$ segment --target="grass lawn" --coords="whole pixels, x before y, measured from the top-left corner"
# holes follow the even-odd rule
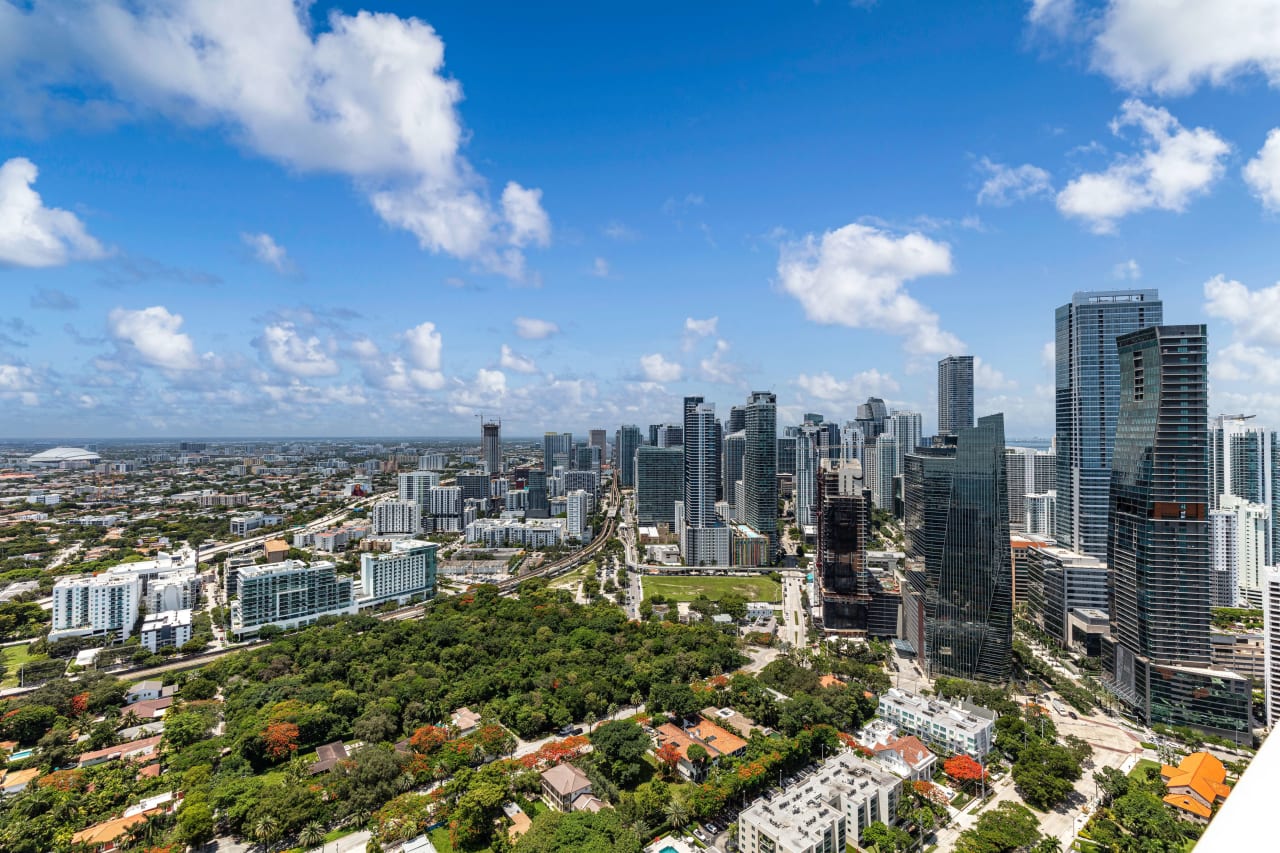
[[[743,596],[748,601],[764,601],[781,603],[781,584],[765,576],[734,577],[684,576],[646,576],[641,577],[644,596],[659,594],[676,601],[691,601],[705,594],[709,599],[718,600],[728,593],[735,593]]]
[[[6,665],[6,674],[0,685],[7,687],[16,687],[18,683],[18,669],[21,665],[34,660],[38,661],[47,659],[47,656],[30,656],[28,644],[3,647],[4,661]]]
[[[1150,766],[1158,769],[1161,765],[1157,762],[1146,759],[1140,759],[1133,769],[1129,772],[1128,776],[1132,778],[1145,778],[1143,771]]]

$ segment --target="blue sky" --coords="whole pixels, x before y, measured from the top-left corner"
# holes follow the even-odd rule
[[[1251,36],[1280,29],[1280,1],[941,2],[676,4],[395,3],[361,6],[262,0],[208,3],[0,2],[0,413],[0,436],[471,434],[479,413],[502,415],[511,434],[674,420],[680,395],[699,392],[726,409],[754,388],[776,391],[785,424],[812,410],[843,420],[871,393],[935,419],[934,362],[952,351],[979,357],[978,413],[1004,411],[1011,436],[1052,433],[1052,390],[1047,354],[1055,308],[1079,288],[1158,287],[1168,321],[1209,323],[1213,408],[1280,418],[1274,348],[1280,341],[1280,131],[1280,42]]]

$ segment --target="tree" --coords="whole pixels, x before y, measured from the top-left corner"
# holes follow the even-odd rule
[[[953,779],[960,782],[976,782],[985,778],[986,773],[981,764],[966,754],[959,754],[946,760],[943,766],[944,772]]]
[[[673,742],[667,742],[657,749],[655,754],[658,760],[664,774],[669,776],[674,774],[681,756],[679,749]]]
[[[912,840],[909,834],[900,828],[886,826],[883,822],[876,821],[869,824],[862,832],[858,845],[866,849],[873,846],[881,853],[893,853],[893,851],[905,851],[911,846]]]
[[[700,771],[704,768],[710,756],[706,749],[701,744],[693,743],[686,748],[686,754],[690,762]]]
[[[253,837],[260,843],[269,848],[272,843],[279,838],[280,829],[278,821],[269,815],[265,815],[259,819],[253,828]]]
[[[298,749],[299,728],[296,724],[287,721],[271,722],[262,733],[266,754],[274,760],[278,760],[290,754]]]
[[[1130,786],[1130,781],[1128,777],[1116,768],[1104,767],[1092,775],[1102,794],[1102,805],[1108,805],[1128,793]]]
[[[668,804],[664,812],[668,823],[675,829],[680,829],[687,825],[690,819],[690,814],[688,808],[682,799],[674,798]]]
[[[650,741],[640,725],[632,721],[611,721],[600,726],[589,735],[592,748],[603,771],[620,787],[628,787],[638,780],[644,763],[644,757],[650,747]]]
[[[325,831],[322,825],[314,821],[309,823],[299,832],[298,839],[299,845],[307,850],[322,845],[325,840]]]
[[[983,813],[975,826],[961,833],[956,846],[957,853],[1008,853],[1034,845],[1040,840],[1039,821],[1032,811],[1016,803],[1006,801]]]
[[[213,813],[207,801],[201,796],[194,795],[187,798],[178,814],[177,825],[178,839],[190,848],[199,848],[214,837],[214,824]]]

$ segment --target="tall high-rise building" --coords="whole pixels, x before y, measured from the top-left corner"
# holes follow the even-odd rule
[[[898,457],[895,466],[895,475],[902,472],[904,465],[904,456],[920,445],[923,435],[923,422],[921,413],[915,412],[895,410],[891,414],[886,424],[885,434],[893,437],[896,444]]]
[[[670,447],[683,446],[684,442],[684,429],[682,425],[674,424],[667,424],[659,426],[656,435],[656,445],[660,447]]]
[[[664,448],[648,445],[640,445],[635,454],[634,473],[637,519],[640,525],[666,524],[674,530],[675,520],[675,505],[683,498],[683,451],[681,447]]]
[[[1266,725],[1274,728],[1280,721],[1280,568],[1268,568],[1264,576],[1264,613],[1265,707],[1264,720]]]
[[[420,470],[409,472],[400,473],[398,477],[399,500],[415,502],[420,506],[424,506],[428,498],[429,491],[440,485],[440,474],[433,471]]]
[[[735,405],[730,408],[730,412],[725,427],[726,435],[745,430],[746,420],[746,407],[741,405]]]
[[[572,433],[545,432],[544,437],[543,462],[543,471],[549,475],[554,473],[555,466],[559,465],[566,468],[570,468],[570,456],[573,451],[573,444]]]
[[[642,433],[637,425],[622,425],[618,431],[615,443],[615,452],[617,456],[617,462],[619,483],[622,488],[635,488],[635,457],[637,449],[644,444]]]
[[[778,514],[778,443],[776,421],[776,395],[768,392],[751,392],[745,407],[745,443],[743,467],[743,505],[737,508],[739,518],[758,532],[769,537],[770,555],[776,554],[779,542],[777,524]]]
[[[1207,341],[1204,325],[1160,326],[1133,331],[1117,337],[1118,407],[1110,472],[1110,504],[1107,561],[1113,577],[1110,607],[1111,633],[1102,643],[1104,682],[1148,724],[1188,725],[1238,740],[1250,738],[1250,683],[1232,672],[1211,668],[1210,619],[1213,585],[1209,500],[1207,380]]]
[[[878,437],[885,430],[885,423],[888,417],[888,410],[883,399],[875,397],[869,397],[866,402],[858,406],[856,412],[856,421],[863,434],[866,441],[870,441]]]
[[[1064,547],[1105,560],[1107,556],[1108,507],[1112,454],[1119,401],[1119,360],[1115,341],[1119,335],[1163,323],[1162,304],[1156,290],[1076,292],[1070,302],[1056,310],[1055,351],[1055,382],[1057,477],[1057,520],[1055,536]]]
[[[1042,495],[1056,489],[1056,457],[1054,452],[1022,447],[1010,447],[1005,449],[1009,504],[1010,528],[1012,532],[1021,532],[1026,528],[1025,502],[1028,495]],[[1034,532],[1052,534],[1054,524],[1051,518],[1048,529]]]
[[[840,431],[840,439],[841,449],[840,458],[844,461],[856,460],[861,462],[863,458],[864,437],[861,430],[854,421],[847,421]]]
[[[924,649],[919,656],[932,676],[943,675],[998,682],[1008,679],[1012,644],[1012,576],[1005,475],[1003,414],[981,417],[975,427],[959,429],[954,446],[918,449],[907,455],[904,482],[905,525],[914,569],[908,574],[924,602]]]
[[[864,454],[865,459],[864,474],[875,508],[886,511],[893,512],[893,482],[900,472],[898,468],[899,451],[897,439],[884,432],[873,443],[868,445]]]
[[[938,407],[938,435],[957,434],[959,430],[972,427],[974,420],[974,364],[973,355],[948,356],[940,360],[937,365],[938,385],[937,403]]]
[[[1277,434],[1256,422],[1251,415],[1223,415],[1214,419],[1210,432],[1210,503],[1217,508],[1225,494],[1266,506],[1268,515],[1267,564],[1277,563],[1280,549],[1277,545],[1277,526],[1280,522],[1280,501],[1275,500],[1275,475],[1277,471]]]
[[[869,491],[865,489],[860,464],[855,460],[839,462],[824,459],[818,478],[819,506],[817,513],[817,548],[815,554],[815,572],[818,578],[824,631],[864,633],[876,636],[896,636],[900,597],[886,592],[866,567],[865,554],[871,537],[871,503]]]
[[[482,457],[485,473],[490,476],[499,475],[504,471],[501,437],[501,428],[500,421],[487,421],[482,424]]]
[[[589,432],[589,438],[588,445],[594,448],[598,448],[599,455],[598,457],[601,463],[608,461],[606,429],[591,429]]]
[[[746,434],[745,429],[727,435],[724,440],[724,445],[722,479],[722,491],[724,498],[733,508],[734,519],[739,520],[739,510],[736,499],[736,483],[743,479],[744,464],[746,447]]]
[[[718,473],[719,424],[715,417],[714,404],[704,402],[703,397],[684,397],[684,496],[682,507],[677,509],[677,525],[679,529],[682,553],[687,564],[693,566],[729,565],[729,530],[715,510]]]
[[[793,488],[796,512],[796,522],[801,529],[817,525],[817,479],[821,461],[824,457],[822,438],[823,432],[819,424],[806,421],[799,429],[796,439],[795,479]]]
[[[530,518],[548,518],[550,509],[547,480],[548,478],[546,472],[539,470],[529,470],[526,482],[526,516]]]
[[[1263,577],[1267,562],[1266,553],[1271,516],[1267,507],[1231,494],[1221,495],[1218,509],[1210,511],[1211,532],[1213,543],[1213,563],[1215,587],[1212,606],[1261,608],[1263,604]]]
[[[796,471],[796,457],[797,439],[795,435],[785,435],[777,438],[775,444],[776,473],[794,475]]]

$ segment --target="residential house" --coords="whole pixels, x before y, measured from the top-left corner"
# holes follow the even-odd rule
[[[745,751],[747,741],[710,721],[703,719],[694,725],[683,729],[671,723],[665,723],[657,729],[655,740],[655,751],[668,744],[674,744],[679,754],[677,768],[681,774],[691,781],[700,781],[710,767],[717,763],[722,755],[740,755]],[[690,759],[688,753],[689,748],[695,744],[700,746],[708,753],[705,762],[696,762]]]
[[[317,760],[309,766],[309,775],[317,775],[335,767],[342,761],[349,757],[347,749],[341,741],[328,744],[317,747]]]
[[[451,724],[457,731],[459,736],[466,736],[476,731],[481,726],[481,715],[464,706],[451,713]]]
[[[907,736],[894,739],[883,745],[873,748],[874,756],[892,772],[909,781],[929,781],[933,775],[933,770],[936,763],[936,756],[916,736]]]
[[[84,753],[79,756],[79,767],[83,768],[117,760],[147,761],[158,752],[162,736],[154,736],[145,739],[124,743]]]
[[[581,797],[591,796],[592,790],[591,783],[584,772],[570,763],[562,763],[541,773],[543,798],[548,806],[562,812],[569,812],[575,810],[575,801]]]
[[[24,770],[14,771],[0,771],[0,793],[7,795],[14,795],[22,792],[32,782],[40,776],[40,768],[29,768]]]

